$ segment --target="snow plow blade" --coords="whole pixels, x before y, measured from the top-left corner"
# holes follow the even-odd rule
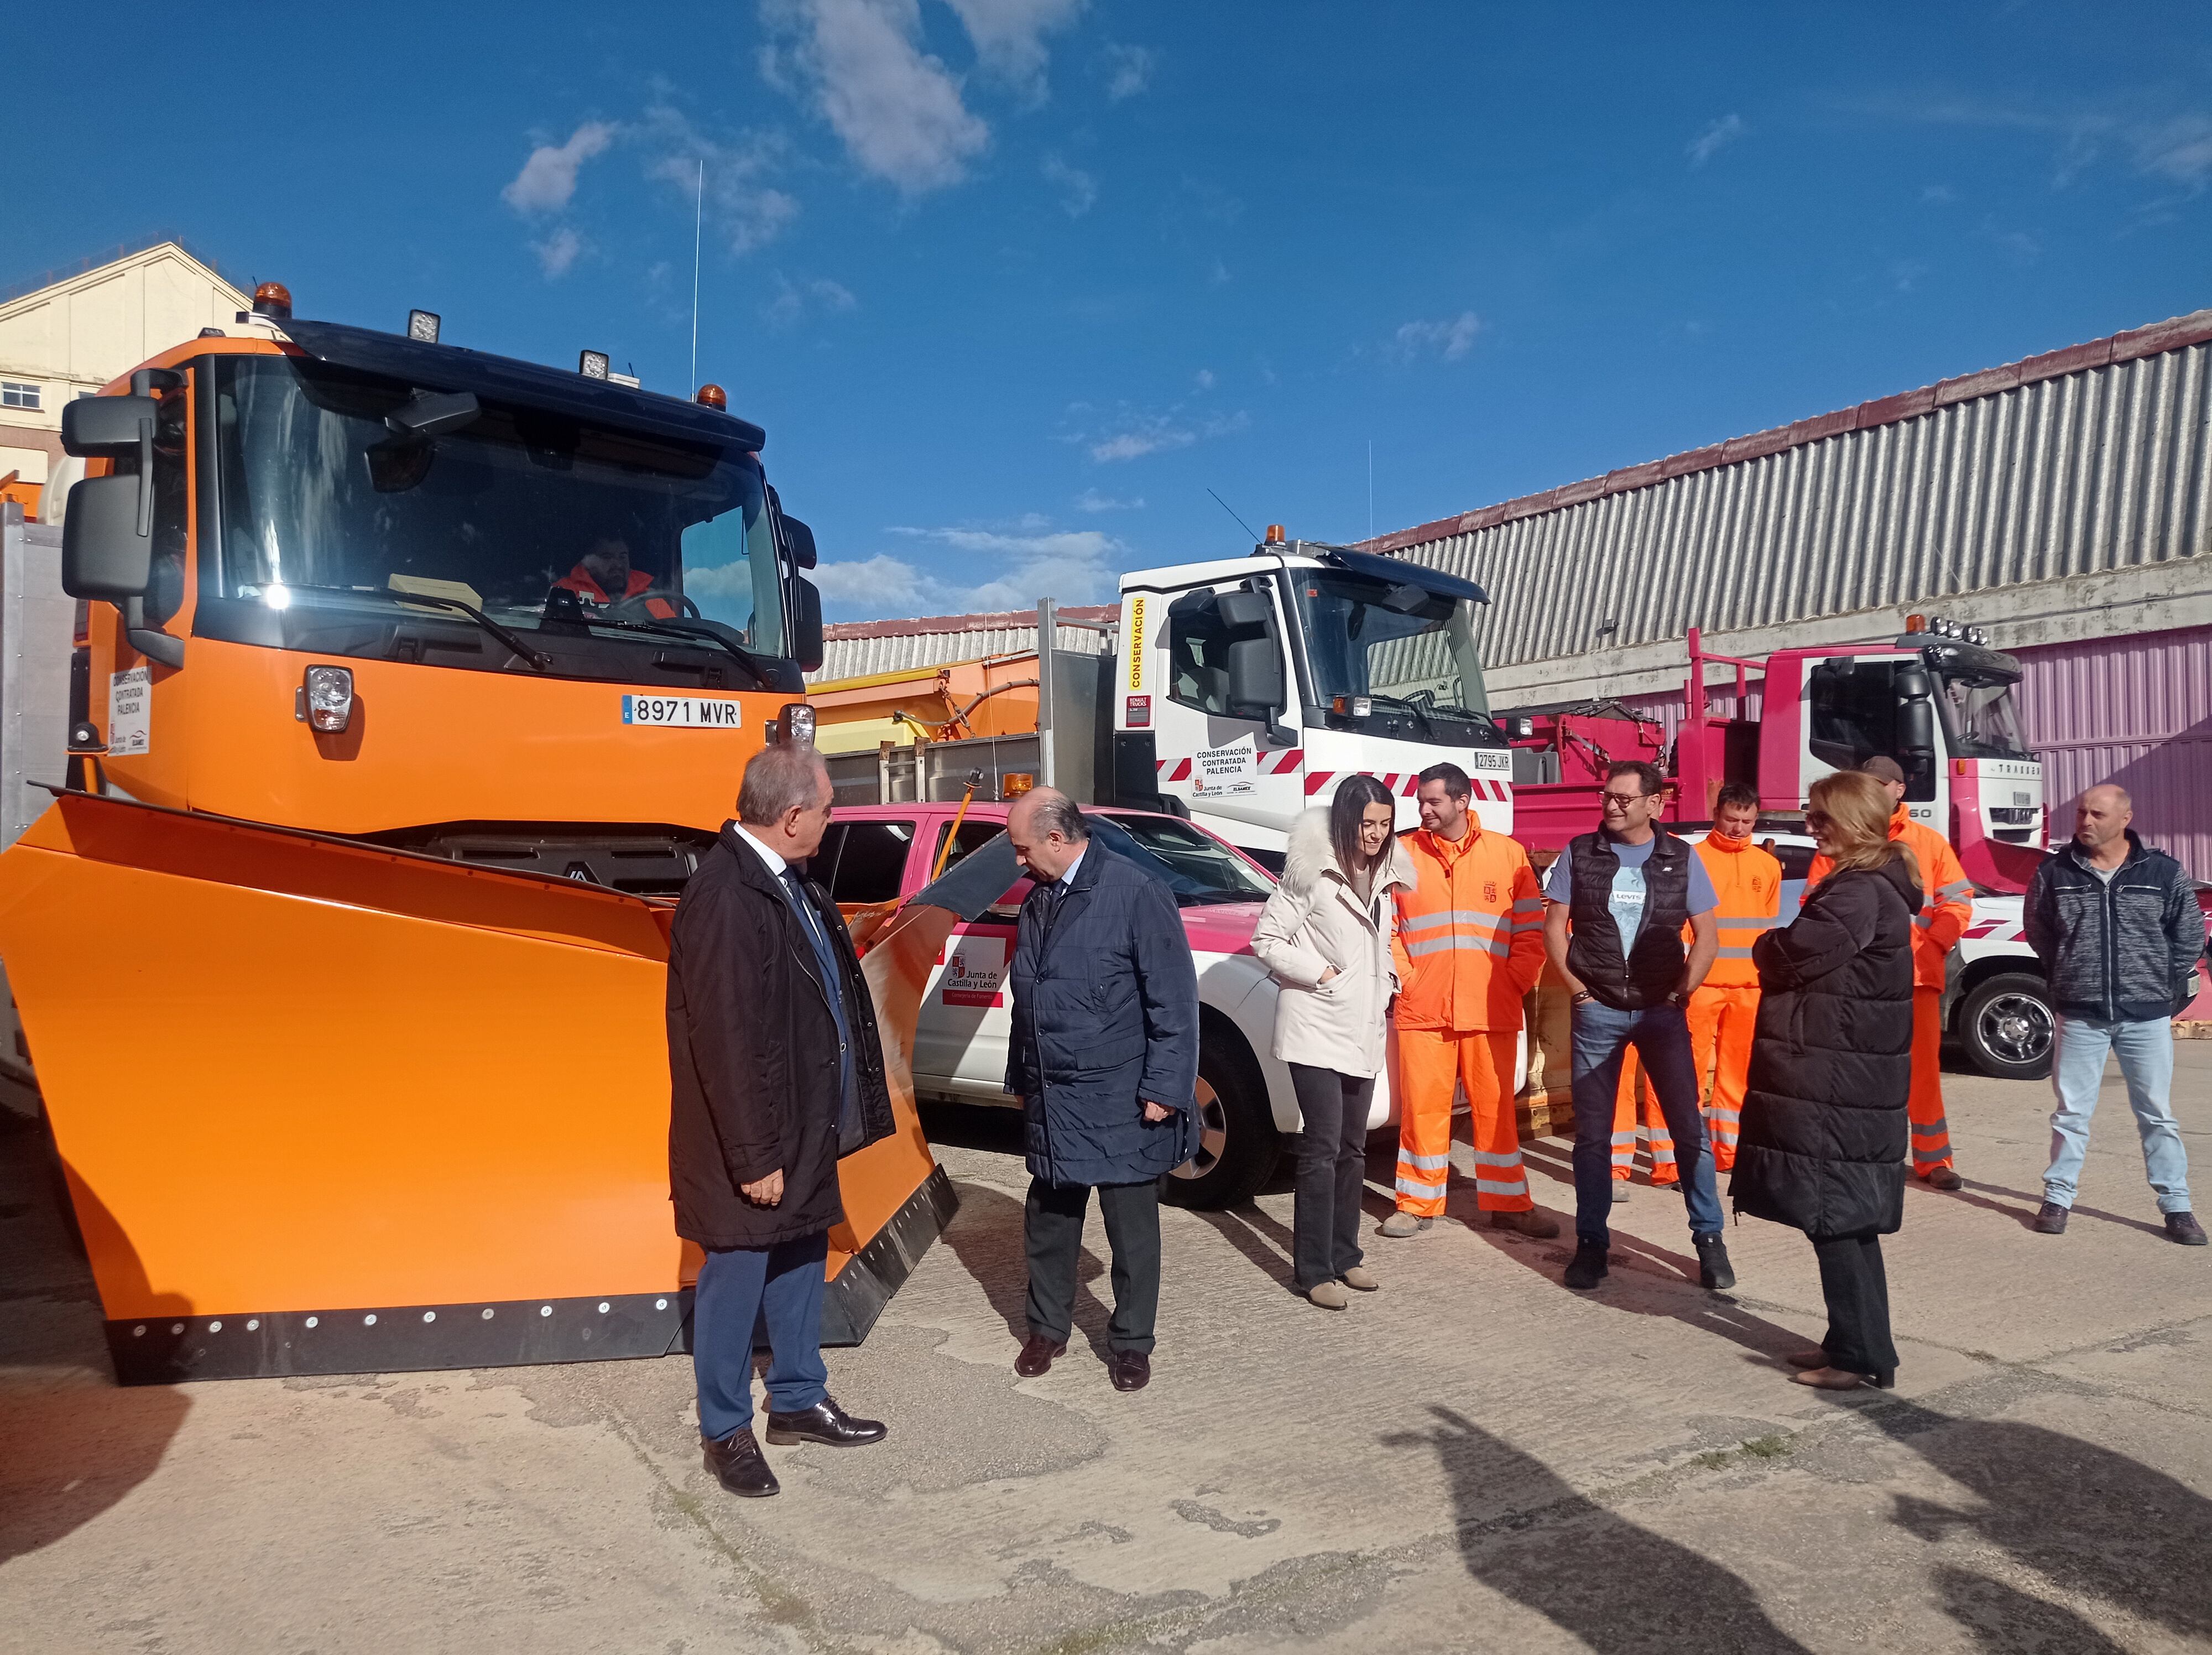
[[[666,1354],[688,1348],[690,1282],[700,1255],[674,1235],[667,1183],[668,1076],[664,1009],[670,905],[584,884],[477,867],[346,839],[65,793],[0,860],[0,944],[99,1293],[118,1378],[125,1384],[257,1375],[405,1371]],[[954,1196],[921,1132],[908,1086],[894,1100],[898,1130],[840,1164],[846,1220],[830,1233],[823,1342],[858,1344],[954,1208]]]

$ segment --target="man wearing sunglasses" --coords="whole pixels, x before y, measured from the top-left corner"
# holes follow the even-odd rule
[[[1722,1237],[1723,1220],[1703,1119],[1685,1008],[1717,955],[1716,896],[1704,866],[1685,841],[1653,825],[1663,805],[1664,777],[1654,765],[1626,760],[1609,766],[1601,794],[1602,826],[1571,841],[1548,873],[1545,935],[1547,953],[1573,998],[1571,1079],[1576,1129],[1577,1252],[1563,1279],[1571,1289],[1594,1289],[1607,1275],[1614,1103],[1625,1055],[1632,1045],[1659,1100],[1673,1142],[1704,1287],[1725,1290],[1735,1281]]]

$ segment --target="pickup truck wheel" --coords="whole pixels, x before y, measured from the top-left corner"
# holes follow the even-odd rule
[[[1162,1196],[1170,1204],[1194,1208],[1218,1208],[1235,1206],[1249,1199],[1272,1175],[1279,1151],[1279,1136],[1266,1102],[1264,1083],[1243,1051],[1224,1050],[1229,1043],[1208,1037],[1201,1044],[1196,1094],[1201,1141],[1196,1156],[1163,1178]]]
[[[1958,1013],[1958,1029],[1972,1062],[1979,1071],[1994,1078],[2032,1080],[2047,1078],[2051,1073],[2055,1044],[2055,1019],[2043,978],[2028,973],[2013,972],[1994,976],[1969,991]]]

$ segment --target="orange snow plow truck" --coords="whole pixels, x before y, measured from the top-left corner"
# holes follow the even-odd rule
[[[589,351],[574,374],[439,344],[437,317],[414,312],[405,336],[293,318],[289,294],[268,283],[233,328],[208,331],[64,411],[64,445],[88,463],[64,520],[63,585],[80,603],[65,787],[0,861],[0,946],[102,1305],[118,1378],[127,1383],[250,1375],[404,1370],[661,1354],[685,1348],[696,1251],[674,1235],[667,1183],[666,958],[672,901],[729,815],[745,760],[767,740],[811,740],[801,673],[822,652],[811,531],[781,511],[758,458],[765,438],[709,386],[690,401],[646,392]],[[824,1342],[857,1343],[952,1208],[907,1095],[896,1133],[842,1164],[845,1223],[831,1233]]]

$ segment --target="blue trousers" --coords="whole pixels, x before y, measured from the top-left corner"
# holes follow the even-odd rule
[[[2138,1129],[2148,1177],[2162,1214],[2191,1210],[2185,1151],[2170,1097],[2174,1057],[2171,1022],[2165,1019],[2132,1022],[2062,1017],[2058,1019],[2053,1083],[2059,1106],[2052,1116],[2052,1159],[2044,1178],[2045,1200],[2071,1209],[2087,1150],[2091,1117],[2097,1106],[2108,1054],[2117,1057]]]
[[[707,1251],[694,1288],[692,1347],[702,1437],[718,1441],[752,1424],[751,1365],[757,1330],[764,1329],[772,1355],[766,1384],[772,1412],[797,1412],[811,1408],[826,1396],[827,1371],[819,1352],[819,1324],[825,1284],[826,1232],[775,1244],[769,1248]]]
[[[1638,1010],[1617,1010],[1590,1000],[1573,1007],[1571,1075],[1576,1133],[1573,1153],[1577,1240],[1609,1246],[1609,1215],[1613,1202],[1612,1144],[1616,1097],[1624,1054],[1632,1044],[1657,1098],[1674,1143],[1680,1182],[1693,1236],[1719,1235],[1724,1222],[1717,1196],[1715,1167],[1700,1110],[1699,1094],[1685,1011],[1671,1003]]]

